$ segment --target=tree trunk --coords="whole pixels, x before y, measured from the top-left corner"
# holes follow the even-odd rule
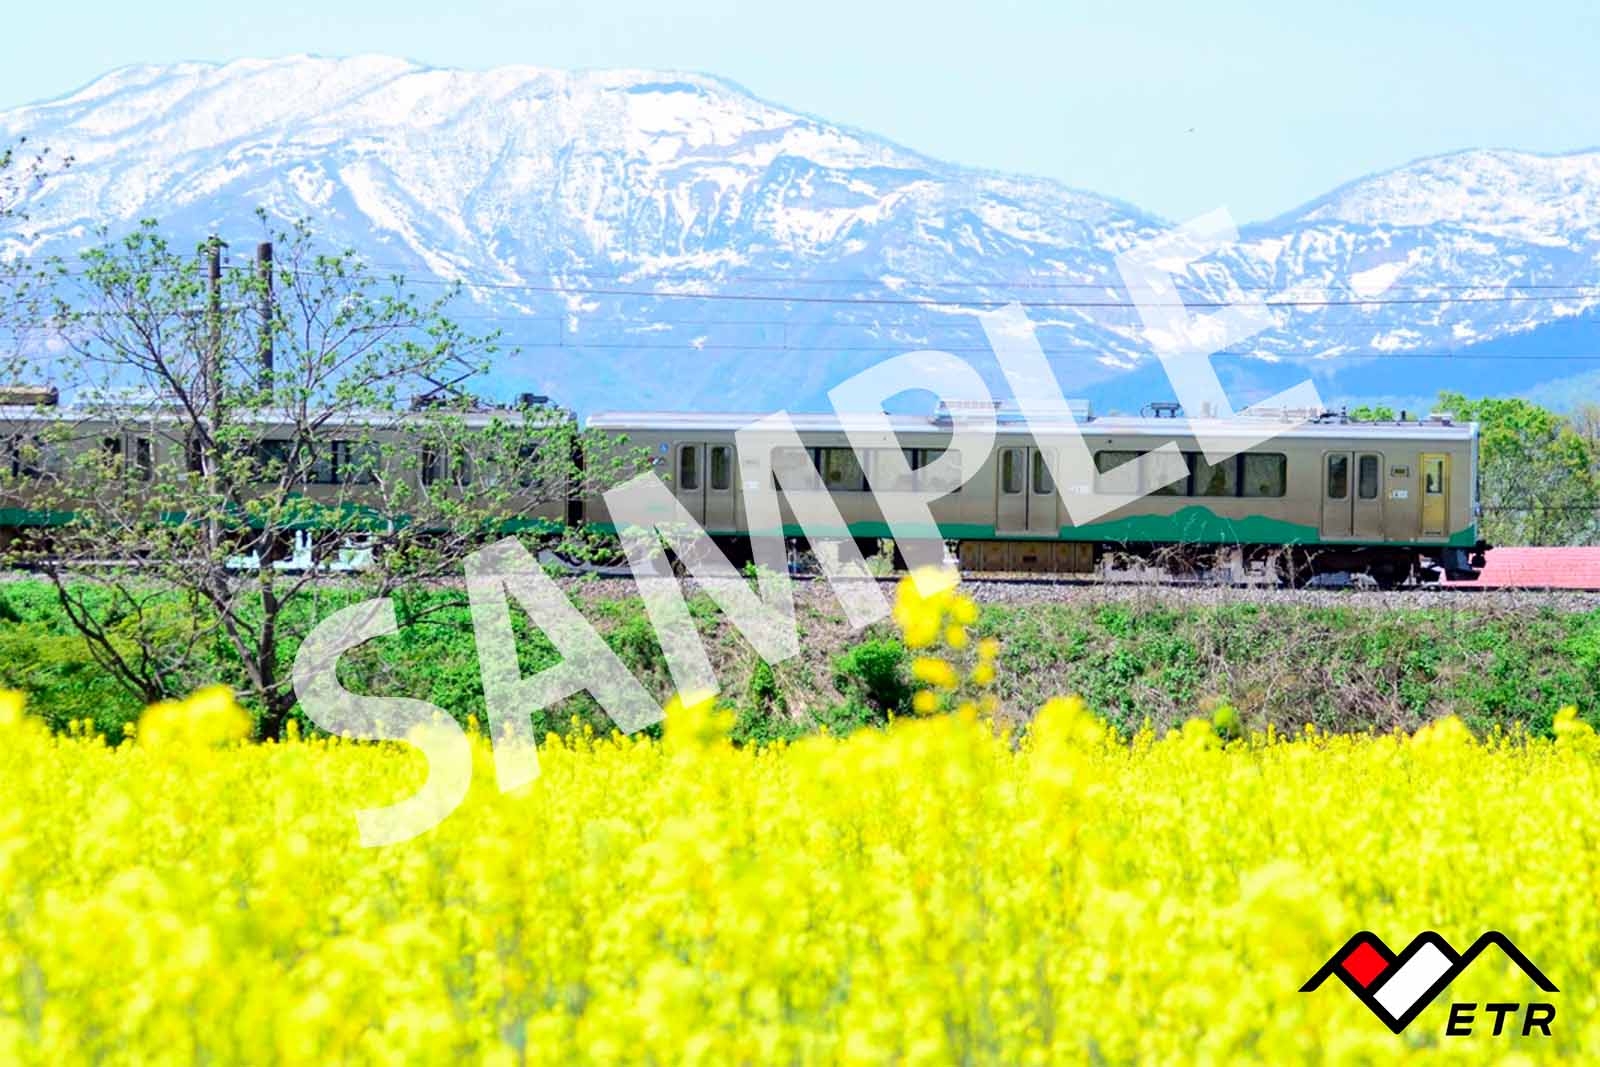
[[[265,700],[262,712],[258,720],[256,732],[258,740],[282,740],[288,720],[296,702],[292,691],[271,693]]]

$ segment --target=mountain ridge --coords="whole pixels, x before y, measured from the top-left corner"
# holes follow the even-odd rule
[[[120,67],[64,96],[0,112],[0,143],[25,136],[77,160],[28,198],[29,228],[0,229],[0,254],[72,252],[102,223],[117,232],[150,215],[179,234],[238,233],[258,204],[280,219],[310,217],[327,240],[416,275],[470,279],[471,314],[506,326],[524,352],[496,369],[501,385],[552,393],[584,409],[626,406],[823,406],[828,385],[893,350],[944,346],[968,356],[993,384],[1001,383],[976,322],[950,302],[1031,299],[1041,339],[1068,391],[1131,404],[1123,385],[1153,361],[1133,309],[1082,306],[1118,292],[1115,256],[1172,224],[1134,204],[1046,178],[967,167],[755,95],[732,80],[699,72],[505,67],[469,72],[380,55],[348,58],[308,56]],[[1424,354],[1535,335],[1553,323],[1582,321],[1600,300],[1600,287],[1540,299],[1465,300],[1453,293],[1528,294],[1531,286],[1600,282],[1600,150],[1542,153],[1475,149],[1426,157],[1340,185],[1285,215],[1240,226],[1240,241],[1190,268],[1182,285],[1202,301],[1321,290],[1337,298],[1432,294],[1434,303],[1278,306],[1272,328],[1215,362],[1241,404],[1311,374],[1330,400],[1373,393],[1430,396],[1451,385],[1451,367]],[[1555,390],[1595,364],[1523,360],[1508,368],[1507,387]],[[740,301],[684,298],[685,290],[775,297],[758,321]],[[865,303],[891,297],[926,302],[922,307]]]

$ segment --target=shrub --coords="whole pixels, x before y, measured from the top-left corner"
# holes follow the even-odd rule
[[[748,705],[751,709],[784,714],[787,710],[787,703],[778,686],[776,677],[770,665],[763,659],[758,659],[751,673],[747,688]]]
[[[881,722],[890,714],[906,714],[911,708],[912,687],[907,670],[907,649],[897,640],[891,638],[869,639],[836,658],[833,679],[835,687],[846,699],[846,705],[856,707],[865,713],[868,721]]]

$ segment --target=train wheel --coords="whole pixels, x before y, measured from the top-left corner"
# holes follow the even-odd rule
[[[1378,567],[1371,570],[1368,574],[1379,590],[1387,591],[1396,589],[1405,584],[1412,576],[1410,571],[1391,567]]]

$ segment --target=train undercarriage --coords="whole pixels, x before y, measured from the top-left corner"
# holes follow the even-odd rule
[[[1471,580],[1479,576],[1487,545],[1481,542],[1472,547],[1235,545],[1152,543],[1113,543],[1013,540],[965,540],[946,542],[946,558],[966,574],[1030,574],[1092,577],[1116,572],[1235,583],[1263,583],[1302,587],[1313,584],[1369,584],[1381,589],[1436,583],[1442,579]],[[905,570],[906,560],[891,541],[857,537],[856,546],[864,559],[889,556],[893,570]],[[749,541],[742,538],[717,539],[719,546],[735,565],[749,562]],[[804,541],[790,541],[791,567],[806,569],[810,551]]]
[[[1374,584],[1380,588],[1393,588],[1410,583],[1427,584],[1443,579],[1470,580],[1479,576],[1486,544],[1469,549],[1447,547],[1365,546],[1212,545],[1159,543],[1098,544],[1087,542],[1031,541],[965,541],[956,543],[955,556],[963,572],[984,573],[1100,574],[1110,570],[1151,570],[1176,578],[1207,578],[1239,582],[1270,580],[1296,588],[1321,580]]]

